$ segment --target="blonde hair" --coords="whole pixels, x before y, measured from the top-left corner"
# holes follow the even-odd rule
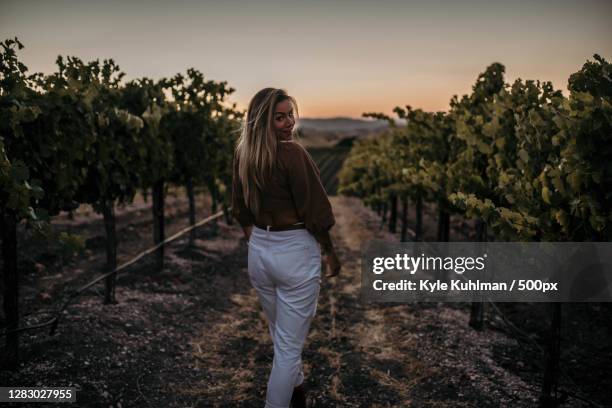
[[[297,104],[294,98],[288,95],[284,89],[264,88],[255,94],[249,104],[246,116],[236,148],[236,158],[239,162],[238,169],[238,174],[242,187],[246,207],[256,216],[259,212],[262,192],[270,180],[276,163],[276,159],[278,140],[273,127],[274,110],[277,104],[286,100],[291,101],[297,118]],[[292,133],[292,139],[295,139],[295,129]]]

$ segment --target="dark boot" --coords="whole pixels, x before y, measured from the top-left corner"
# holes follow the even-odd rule
[[[306,393],[304,383],[303,383],[298,386],[294,388],[291,400],[291,407],[294,408],[307,408]]]

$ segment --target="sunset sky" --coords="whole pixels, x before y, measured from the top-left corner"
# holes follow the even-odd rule
[[[284,88],[297,99],[302,117],[360,116],[365,110],[390,113],[394,106],[409,105],[427,110],[447,110],[451,95],[468,93],[478,74],[494,61],[506,65],[506,82],[516,78],[549,80],[565,91],[568,77],[595,53],[612,60],[612,1],[585,0],[581,1],[383,1],[147,1],[0,1],[0,41],[17,35],[26,47],[20,55],[31,71],[53,72],[57,54],[77,56],[85,60],[113,58],[126,73],[126,78],[171,76],[190,67],[198,68],[209,79],[226,81],[237,90],[230,99],[245,109],[251,96],[261,88],[269,86]]]

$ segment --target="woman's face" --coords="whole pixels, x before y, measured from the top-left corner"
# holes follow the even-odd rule
[[[273,118],[274,128],[276,133],[279,138],[283,139],[287,139],[291,138],[292,131],[295,124],[294,114],[292,105],[290,100],[285,100],[276,104],[274,113]]]

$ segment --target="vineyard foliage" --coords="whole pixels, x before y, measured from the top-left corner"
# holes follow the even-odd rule
[[[492,64],[478,77],[471,94],[452,98],[449,112],[430,112],[397,107],[393,112],[407,124],[398,127],[395,120],[381,113],[367,113],[363,116],[387,120],[391,125],[390,130],[381,137],[359,141],[347,159],[340,175],[340,193],[361,197],[369,205],[385,203],[394,193],[412,199],[425,199],[456,213],[482,221],[502,239],[533,241],[609,241],[612,233],[612,65],[597,54],[592,61],[587,61],[581,70],[569,77],[567,98],[550,83],[518,79],[512,84],[504,83],[504,66],[498,63]]]
[[[162,180],[182,184],[187,180],[223,191],[231,174],[230,160],[242,112],[237,111],[235,105],[227,106],[226,99],[234,90],[224,82],[205,80],[203,74],[193,69],[188,70],[186,78],[178,73],[174,78],[155,81],[145,78],[124,82],[124,74],[113,60],[84,62],[74,57],[57,57],[56,72],[49,75],[29,74],[26,66],[18,59],[18,51],[24,47],[17,38],[1,42],[0,68],[0,204],[4,215],[39,226],[60,211],[74,209],[81,203],[90,203],[99,213],[106,206],[131,202],[138,188],[149,188]]]

